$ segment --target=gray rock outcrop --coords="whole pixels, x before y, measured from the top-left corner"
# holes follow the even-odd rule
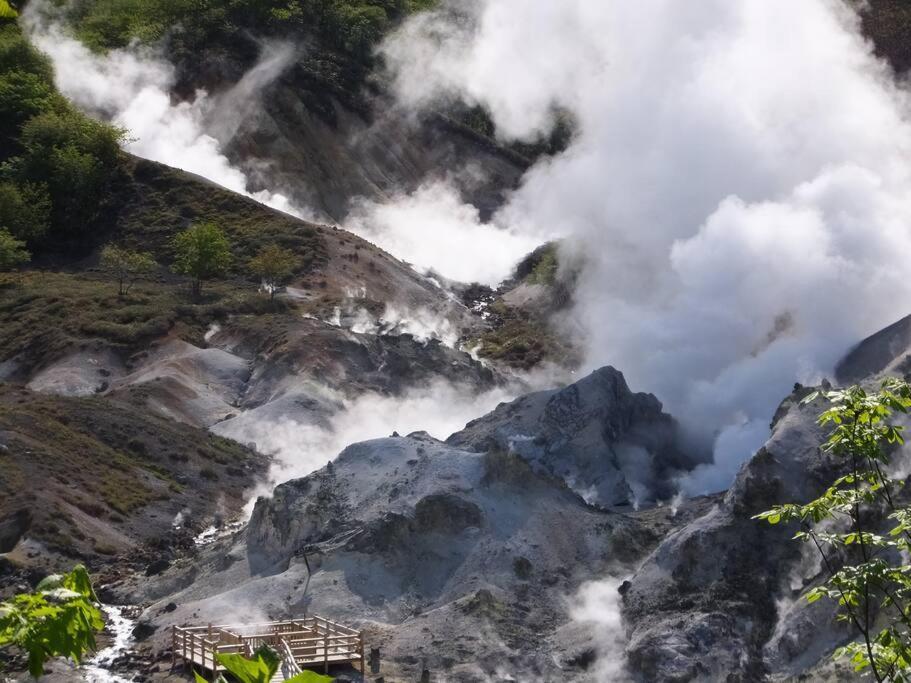
[[[619,370],[606,366],[562,389],[532,393],[500,406],[488,415],[473,421],[446,441],[452,445],[479,451],[498,450],[517,453],[539,470],[561,478],[590,503],[613,506],[671,498],[675,491],[673,480],[676,475],[695,466],[696,462],[681,451],[677,444],[677,425],[673,418],[662,411],[662,404],[652,394],[632,393]]]
[[[820,449],[826,433],[815,422],[825,403],[800,404],[810,390],[798,386],[776,412],[769,440],[742,468],[721,502],[708,513],[666,537],[623,587],[624,615],[629,635],[627,651],[631,668],[646,681],[738,680],[786,680],[803,675],[813,679],[841,680],[828,661],[833,649],[857,636],[851,629],[835,621],[834,606],[827,600],[808,605],[802,594],[824,578],[817,553],[791,540],[796,528],[769,525],[752,520],[752,516],[782,502],[807,502],[820,494],[839,472],[837,460]],[[904,375],[911,341],[911,318],[906,318],[859,343],[839,364],[836,373],[841,384],[859,382],[873,389],[884,375]]]

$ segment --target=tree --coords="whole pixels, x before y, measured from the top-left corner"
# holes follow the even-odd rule
[[[0,227],[0,272],[10,271],[31,260],[31,255],[25,247],[25,242],[16,238],[6,229]]]
[[[78,565],[67,575],[50,575],[38,584],[35,592],[16,595],[8,601],[0,602],[0,647],[15,646],[27,652],[29,671],[34,678],[40,676],[48,659],[59,656],[68,657],[78,664],[85,653],[95,649],[95,634],[105,627],[88,574],[84,566]]]
[[[58,101],[59,96],[55,92],[52,85],[42,75],[19,70],[14,70],[4,74],[0,74],[0,123],[11,130],[18,130],[29,118],[49,109]]]
[[[290,277],[298,264],[298,260],[294,253],[290,250],[271,244],[261,249],[249,264],[250,271],[256,276],[260,278],[270,294],[270,300],[274,299],[276,289]]]
[[[282,660],[269,648],[263,645],[250,659],[237,654],[216,654],[217,660],[239,683],[269,683],[280,665]],[[286,680],[286,683],[330,683],[333,679],[328,676],[324,676],[311,671],[303,671]],[[208,683],[205,678],[194,672],[196,683]],[[226,683],[224,676],[219,676],[216,683]]]
[[[6,227],[13,236],[31,243],[38,241],[48,230],[52,206],[46,187],[42,184],[25,183],[21,185],[0,181],[0,224]]]
[[[118,295],[123,296],[127,294],[135,282],[143,275],[154,271],[158,265],[150,254],[126,249],[112,245],[106,245],[102,251],[100,257],[100,264],[103,269],[113,274],[118,282]]]
[[[801,527],[794,538],[811,544],[820,557],[827,576],[826,581],[806,593],[809,603],[825,597],[837,601],[840,619],[851,624],[861,639],[836,650],[835,658],[848,657],[856,671],[869,671],[877,681],[911,681],[911,566],[907,559],[911,550],[911,507],[900,503],[899,492],[905,481],[889,477],[891,454],[903,443],[902,428],[889,421],[895,412],[907,413],[911,407],[911,384],[891,378],[884,381],[879,391],[871,394],[859,386],[813,394],[804,399],[805,404],[822,396],[831,405],[818,418],[819,424],[833,427],[822,449],[838,458],[842,472],[822,495],[809,503],[779,505],[754,517],[772,523],[798,523]]]
[[[120,143],[125,131],[91,119],[74,110],[66,109],[62,111],[46,111],[30,118],[23,126],[18,141],[22,148],[22,154],[7,163],[9,175],[20,183],[43,183],[52,201],[52,225],[59,235],[78,238],[88,232],[104,206],[110,184],[120,168]]]
[[[229,241],[221,229],[213,223],[201,223],[188,228],[176,236],[173,243],[176,256],[173,268],[175,272],[190,276],[192,280],[192,289],[194,296],[198,298],[201,292],[201,284],[203,280],[224,275],[232,260]]]

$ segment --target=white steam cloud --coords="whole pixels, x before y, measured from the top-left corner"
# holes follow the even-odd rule
[[[911,129],[907,94],[859,34],[858,19],[848,4],[829,0],[703,0],[698,1],[480,0],[444,3],[439,11],[416,16],[383,46],[401,102],[415,108],[456,96],[488,107],[502,137],[532,138],[549,128],[555,106],[570,110],[578,131],[567,151],[533,168],[493,222],[518,234],[566,234],[564,257],[584,264],[571,321],[586,335],[589,367],[610,363],[623,370],[633,387],[654,391],[674,414],[715,442],[717,467],[702,468],[683,485],[692,493],[725,488],[739,464],[764,440],[772,410],[794,381],[817,382],[853,342],[904,315],[911,292],[905,257],[911,250]]]
[[[325,465],[350,444],[370,439],[386,437],[395,431],[403,436],[415,431],[425,431],[440,440],[463,428],[467,422],[493,409],[500,402],[512,400],[516,394],[516,387],[499,387],[479,394],[471,388],[454,385],[444,380],[436,380],[423,387],[415,387],[401,396],[390,396],[368,393],[349,400],[325,391],[322,400],[336,400],[337,410],[327,418],[315,415],[310,421],[304,417],[277,416],[273,419],[253,412],[244,414],[213,427],[213,431],[244,443],[254,443],[259,451],[272,455],[275,459],[269,478],[272,484],[308,474]],[[259,493],[271,493],[271,486]]]
[[[516,264],[550,235],[545,231],[530,235],[481,222],[477,208],[462,202],[457,190],[449,182],[435,181],[424,184],[411,194],[395,197],[385,202],[363,200],[357,203],[345,220],[346,227],[409,263],[422,273],[435,272],[449,279],[468,283],[475,282],[495,286],[510,275]]]
[[[286,196],[263,189],[253,191],[244,172],[232,165],[222,150],[236,132],[242,118],[258,104],[262,90],[294,62],[296,51],[289,45],[265,45],[259,63],[231,90],[214,98],[200,89],[192,102],[173,102],[170,93],[175,82],[174,66],[159,57],[153,49],[136,46],[99,55],[93,53],[81,43],[65,33],[60,26],[45,20],[46,3],[32,2],[24,15],[25,23],[36,46],[50,57],[54,65],[56,83],[61,92],[82,109],[126,129],[129,135],[124,149],[138,156],[163,163],[204,177],[230,190],[243,194],[284,212],[302,217],[303,210],[294,206]]]
[[[587,582],[581,585],[570,601],[569,617],[575,622],[585,627],[597,643],[597,656],[594,663],[593,680],[619,683],[633,680],[627,672],[625,650],[626,638],[621,612],[621,596],[619,592],[620,581],[611,576],[602,580]]]

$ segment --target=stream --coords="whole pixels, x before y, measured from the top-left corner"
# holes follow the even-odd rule
[[[100,650],[82,666],[86,681],[90,683],[131,683],[132,679],[112,673],[109,668],[119,657],[128,652],[133,643],[132,632],[135,625],[135,619],[129,617],[124,613],[130,608],[114,605],[102,605],[101,608],[105,616],[106,629],[112,635],[112,640],[109,646]]]

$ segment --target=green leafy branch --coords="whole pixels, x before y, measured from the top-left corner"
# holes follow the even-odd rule
[[[11,600],[0,603],[0,647],[16,646],[28,653],[29,673],[36,678],[44,673],[44,664],[51,658],[62,656],[79,663],[86,652],[96,649],[95,634],[105,627],[88,574],[84,566],[78,565],[69,574],[48,576],[37,587],[35,592],[16,595]]]
[[[216,654],[217,661],[222,666],[240,683],[269,683],[282,662],[277,654],[267,646],[263,646],[255,652],[251,659],[237,654]],[[286,683],[331,683],[331,677],[321,675],[311,671],[304,671],[286,680]],[[194,672],[196,683],[209,683],[198,673]],[[215,683],[227,683],[226,679],[220,675]]]
[[[886,475],[894,449],[904,443],[903,427],[890,421],[894,413],[908,413],[911,406],[911,384],[889,377],[876,392],[868,392],[859,385],[836,391],[816,392],[803,399],[805,404],[823,398],[830,406],[819,415],[818,424],[832,429],[821,448],[841,460],[847,472],[835,479],[822,495],[806,504],[780,504],[753,517],[774,524],[796,523],[802,527],[793,538],[812,544],[821,556],[828,578],[804,595],[809,603],[825,598],[835,601],[839,610],[838,618],[853,625],[862,639],[835,650],[834,657],[848,659],[856,672],[869,672],[878,681],[911,681],[911,566],[902,562],[911,553],[911,509],[898,505],[896,497],[905,482]],[[877,617],[885,618],[886,625],[877,632],[874,627]],[[892,526],[887,535],[876,531],[891,521]]]

